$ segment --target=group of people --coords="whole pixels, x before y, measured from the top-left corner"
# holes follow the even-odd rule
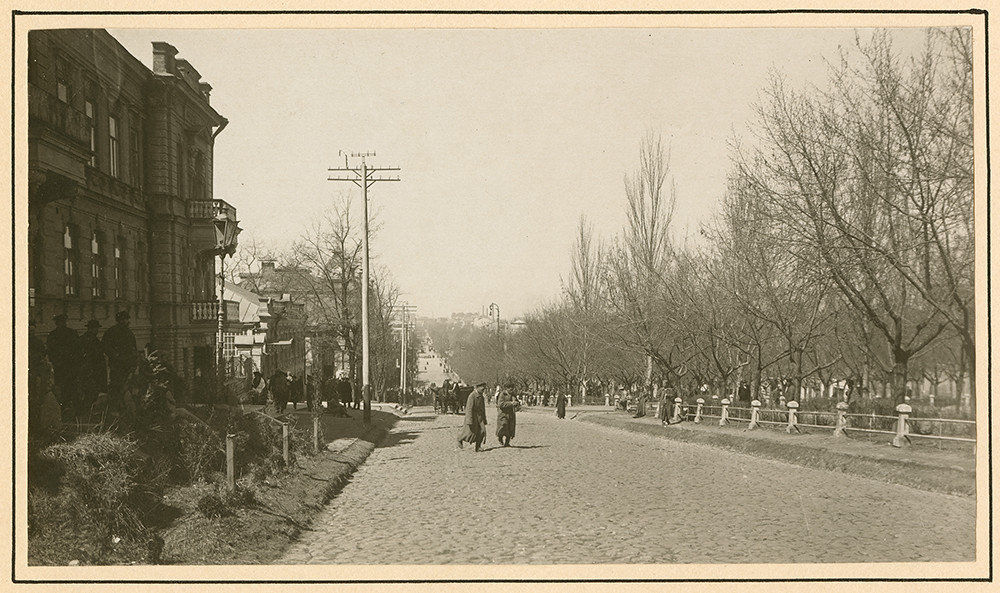
[[[277,413],[285,413],[290,403],[293,411],[297,409],[297,404],[303,400],[308,411],[322,408],[325,402],[327,412],[349,407],[360,408],[360,398],[355,397],[349,381],[343,378],[327,378],[320,383],[318,394],[311,375],[306,375],[304,381],[301,376],[278,369],[273,372],[266,380],[259,371],[254,371],[251,386],[254,402],[264,404]]]
[[[435,411],[439,413],[446,413],[461,414],[465,412],[467,399],[473,389],[458,382],[453,382],[449,379],[445,379],[441,387],[431,386],[431,391],[433,395]]]
[[[486,415],[486,382],[480,382],[475,385],[473,390],[468,396],[465,406],[465,416],[463,426],[458,438],[458,444],[460,448],[466,443],[474,444],[477,452],[482,450],[482,446],[486,439],[486,432],[488,423]],[[497,421],[496,435],[502,447],[508,447],[516,432],[516,411],[520,404],[510,389],[498,387],[496,395]]]
[[[101,392],[109,394],[112,403],[119,402],[123,397],[127,378],[137,367],[138,357],[135,337],[129,326],[131,314],[123,310],[116,314],[116,323],[99,337],[100,322],[95,319],[89,320],[82,335],[67,325],[67,316],[63,314],[54,315],[53,319],[55,326],[43,343],[40,337],[34,335],[35,322],[31,319],[29,339],[29,371],[36,370],[47,360],[51,366],[54,391],[64,418],[86,416]]]

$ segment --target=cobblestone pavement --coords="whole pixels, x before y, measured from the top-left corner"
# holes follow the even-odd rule
[[[293,564],[578,564],[974,561],[975,501],[870,480],[731,453],[703,445],[675,442],[543,414],[519,413],[516,436],[510,448],[500,448],[491,433],[484,452],[456,448],[461,416],[437,416],[418,407],[413,415],[404,417],[321,515],[282,561]]]

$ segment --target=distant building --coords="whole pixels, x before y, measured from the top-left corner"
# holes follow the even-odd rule
[[[160,351],[177,372],[187,378],[211,375],[215,367],[219,299],[215,281],[217,254],[235,247],[235,232],[217,237],[217,229],[237,230],[236,208],[213,196],[213,141],[229,122],[210,105],[210,85],[201,81],[199,73],[169,43],[153,43],[153,71],[129,54],[106,30],[32,30],[28,36],[28,210],[29,312],[43,337],[53,326],[53,315],[67,314],[69,327],[81,332],[90,318],[100,321],[103,331],[114,324],[116,310],[128,311],[139,348],[147,344]]]

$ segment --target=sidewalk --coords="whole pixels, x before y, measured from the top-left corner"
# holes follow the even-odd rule
[[[632,418],[631,414],[601,406],[577,406],[567,409],[566,418],[678,441],[707,445],[732,451],[825,470],[838,471],[910,486],[925,490],[967,496],[975,496],[975,452],[971,447],[938,449],[926,443],[899,449],[890,446],[891,435],[877,435],[873,441],[865,437],[851,438],[832,437],[832,432],[814,428],[802,428],[801,434],[786,434],[782,428],[767,427],[748,431],[746,422],[733,422],[727,426],[719,427],[717,419],[707,419],[699,425],[689,421],[664,427],[652,413],[642,418]],[[554,414],[554,408],[524,407],[521,412]]]

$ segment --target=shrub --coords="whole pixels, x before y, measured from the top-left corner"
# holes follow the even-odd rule
[[[210,473],[219,471],[225,464],[224,442],[217,432],[208,426],[195,422],[187,422],[181,424],[178,429],[179,443],[179,460],[186,478],[190,481],[196,481],[207,477]]]
[[[74,559],[87,563],[102,564],[146,558],[145,545],[150,535],[143,522],[143,514],[150,507],[159,503],[160,493],[154,488],[141,486],[139,478],[149,461],[139,452],[136,442],[129,438],[109,433],[83,434],[72,442],[52,445],[41,451],[29,467],[29,481],[35,485],[29,491],[29,562],[64,564]]]

